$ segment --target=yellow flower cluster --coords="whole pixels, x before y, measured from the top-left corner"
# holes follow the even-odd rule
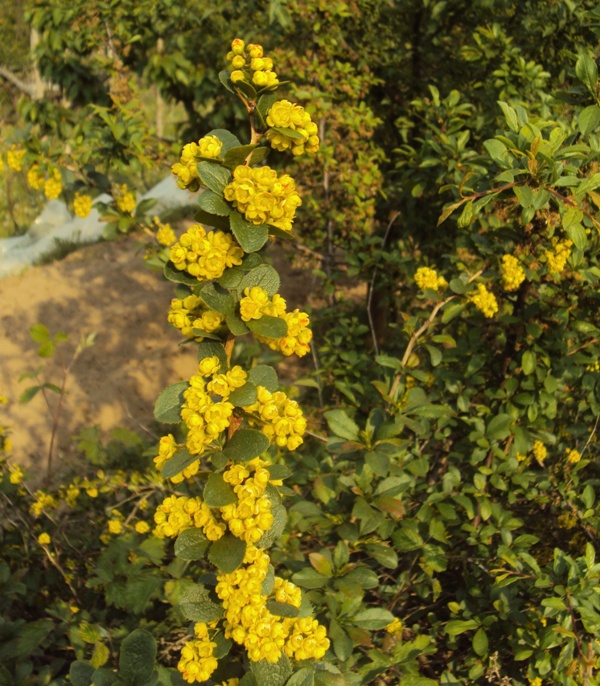
[[[109,532],[114,535],[117,535],[123,532],[123,523],[121,519],[117,518],[112,519],[108,520],[107,524]]]
[[[27,172],[27,181],[29,186],[34,190],[39,190],[41,189],[45,179],[43,174],[40,172],[38,164],[34,164]]]
[[[26,153],[25,149],[20,146],[12,145],[7,154],[7,164],[10,169],[17,172],[21,171],[22,167],[22,160]]]
[[[169,255],[170,259],[178,270],[187,272],[201,281],[219,278],[226,268],[241,264],[244,253],[231,236],[220,231],[206,231],[201,225],[197,224],[189,228],[171,248]]]
[[[249,544],[242,566],[230,574],[222,574],[217,577],[216,591],[223,604],[225,611],[225,636],[244,646],[251,661],[265,660],[276,664],[284,651],[287,656],[300,660],[322,658],[329,647],[325,628],[312,618],[283,619],[271,614],[266,605],[269,596],[262,593],[262,585],[267,575],[270,561],[269,554]],[[289,604],[299,607],[301,602],[301,592],[292,584],[275,577],[276,598],[285,598]]]
[[[184,496],[177,496],[173,495],[166,498],[158,507],[154,515],[156,526],[154,533],[158,538],[170,537],[175,539],[182,531],[192,528],[200,528],[208,539],[212,541],[218,540],[225,534],[226,526],[215,519],[209,507],[198,497],[189,498]]]
[[[195,191],[200,187],[200,183],[197,168],[198,163],[204,158],[212,159],[216,159],[220,157],[222,146],[221,140],[215,136],[207,135],[200,139],[197,144],[193,142],[187,144],[183,147],[179,162],[172,165],[171,169],[173,174],[177,176],[177,184],[181,189]]]
[[[244,408],[247,412],[252,414],[254,419],[250,420],[250,424],[260,422],[262,431],[272,443],[292,451],[297,449],[303,442],[303,437],[307,424],[301,409],[296,401],[290,400],[283,392],[277,391],[272,393],[262,386],[257,386],[257,402]]]
[[[208,628],[206,624],[200,622],[195,624],[194,631],[196,638],[185,643],[181,653],[181,657],[177,666],[182,675],[183,679],[188,683],[203,682],[207,681],[218,666],[218,661],[213,655],[214,651],[217,646],[215,642],[211,641],[208,634]]]
[[[126,184],[119,185],[113,186],[113,195],[116,206],[121,213],[131,215],[135,209],[136,205],[136,199],[135,192],[129,190]]]
[[[264,467],[266,463],[256,458],[245,465],[235,464],[223,473],[223,479],[232,486],[238,498],[237,503],[224,506],[220,509],[222,517],[232,534],[250,544],[258,543],[266,531],[271,528],[273,521],[270,499],[264,494],[270,478],[270,472]]]
[[[525,279],[525,273],[517,258],[511,255],[505,254],[502,258],[502,264],[500,269],[502,278],[503,286],[506,291],[516,291]]]
[[[443,276],[439,276],[436,270],[428,267],[420,267],[415,274],[415,282],[420,289],[424,291],[428,289],[437,291],[438,290],[447,288],[448,284]]]
[[[528,677],[529,683],[530,681],[530,686],[542,686],[543,682],[541,678],[540,677],[536,677],[534,678]]]
[[[54,168],[51,174],[44,184],[44,192],[48,200],[53,200],[58,198],[62,191],[62,180],[60,172],[58,168]]]
[[[199,365],[198,374],[191,377],[189,388],[184,391],[185,402],[182,407],[181,416],[188,428],[186,447],[191,454],[202,454],[207,446],[211,444],[224,430],[228,428],[234,405],[226,400],[232,391],[244,385],[247,379],[247,374],[241,367],[235,366],[224,374],[217,374],[218,368],[218,358],[214,357],[202,360]],[[222,400],[214,402],[211,395],[222,395]],[[211,382],[205,383],[204,376],[212,376]]]
[[[30,509],[32,513],[36,516],[38,516],[45,510],[56,508],[58,504],[56,500],[52,495],[45,493],[41,490],[37,490],[34,494],[36,501],[31,505]]]
[[[402,633],[403,626],[402,622],[398,618],[394,618],[394,620],[385,627],[386,631],[392,635],[398,635]]]
[[[291,231],[296,209],[302,202],[295,188],[295,184],[292,178],[286,174],[278,177],[276,172],[268,166],[253,168],[241,164],[233,171],[233,181],[224,188],[224,198],[233,204],[240,213],[244,214],[246,220],[257,225],[266,223],[286,231]]]
[[[207,307],[203,301],[198,296],[190,295],[182,299],[175,298],[171,302],[171,307],[168,314],[168,321],[188,338],[195,339],[199,341],[203,340],[203,336],[194,334],[194,329],[199,329],[211,333],[220,327],[225,319],[225,316]]]
[[[302,138],[297,138],[269,129],[266,133],[266,137],[273,148],[281,152],[291,149],[293,155],[297,156],[304,153],[315,154],[319,148],[318,128],[309,115],[302,106],[294,104],[287,100],[280,100],[271,107],[265,120],[269,127],[286,128],[294,131]]]
[[[553,250],[544,251],[547,262],[549,272],[553,274],[560,274],[565,268],[568,259],[571,253],[572,241],[568,239],[558,240],[553,238]]]
[[[40,545],[48,545],[51,543],[51,539],[48,533],[43,533],[38,536],[37,540]]]
[[[142,535],[147,533],[150,531],[150,527],[148,523],[144,521],[138,521],[135,525],[135,530],[138,534],[142,534]]]
[[[592,372],[596,372],[600,371],[600,362],[596,361],[587,365],[586,366],[586,371]]]
[[[243,81],[251,83],[259,88],[271,88],[276,86],[280,83],[273,69],[273,62],[271,58],[265,57],[262,46],[258,44],[250,44],[246,46],[243,40],[237,38],[232,41],[231,50],[227,55],[229,65],[232,70],[230,76],[232,83]]]
[[[571,464],[577,464],[581,459],[581,455],[578,450],[572,449],[568,449],[567,448],[566,453],[567,462]]]
[[[92,197],[86,194],[82,195],[77,191],[75,197],[73,204],[73,208],[76,215],[81,218],[84,218],[88,217],[92,209]]]
[[[18,485],[23,481],[24,477],[24,473],[19,465],[9,466],[9,471],[10,473],[9,478],[9,482],[14,485]],[[6,447],[6,441],[5,444]]]
[[[168,460],[172,458],[183,446],[178,445],[171,433],[160,438],[158,454],[154,459],[155,468],[160,472]],[[189,465],[177,475],[170,477],[171,481],[176,484],[181,483],[184,479],[188,479],[197,474],[200,465],[198,459]]]
[[[153,222],[156,228],[156,239],[159,244],[168,247],[177,241],[176,236],[173,229],[169,223],[162,223],[159,218],[155,215]]]
[[[266,291],[260,287],[246,288],[244,292],[245,296],[240,300],[240,315],[243,321],[249,321],[255,319],[260,319],[263,315],[267,315],[283,319],[287,325],[287,334],[281,338],[272,338],[256,335],[258,340],[268,345],[271,349],[279,351],[288,356],[295,354],[301,357],[310,351],[310,342],[312,338],[312,332],[309,327],[310,321],[307,314],[297,309],[290,313],[286,313],[286,301],[277,293],[270,299]]]
[[[532,449],[534,456],[540,465],[542,465],[547,456],[547,447],[539,440],[535,440]]]
[[[492,318],[498,311],[498,304],[494,294],[487,290],[486,286],[482,284],[478,284],[476,294],[469,296],[472,303],[483,313],[486,318]]]

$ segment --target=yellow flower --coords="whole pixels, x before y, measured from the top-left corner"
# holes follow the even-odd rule
[[[51,543],[51,539],[49,535],[47,533],[43,533],[39,535],[37,540],[40,545],[48,545]]]
[[[505,254],[502,258],[501,272],[504,289],[507,291],[514,291],[518,289],[520,285],[525,279],[525,273],[517,258],[511,255]]]
[[[157,228],[156,235],[157,242],[161,245],[166,246],[170,246],[175,243],[177,239],[174,231],[169,223],[161,223],[158,217],[154,217],[153,220],[154,223]]]
[[[540,677],[536,677],[534,678],[528,677],[529,682],[531,686],[542,686],[543,682],[541,678]]]
[[[566,452],[567,462],[571,464],[577,464],[581,459],[581,455],[578,450],[572,449],[566,449]]]
[[[62,192],[62,180],[60,172],[57,168],[54,168],[50,177],[45,181],[44,188],[44,192],[46,196],[49,200],[53,200],[58,198]]]
[[[92,487],[85,490],[88,496],[92,498],[96,498],[98,495],[98,489],[94,487]]]
[[[319,147],[318,127],[311,119],[310,115],[300,105],[296,105],[287,100],[282,100],[273,104],[267,115],[266,121],[269,127],[286,128],[294,131],[302,137],[301,139],[291,137],[285,134],[268,129],[266,136],[273,148],[279,151],[284,151],[290,149],[295,156],[305,153],[315,154]],[[254,69],[254,63],[259,60],[252,60],[250,67]],[[261,65],[264,65],[264,60],[261,60]]]
[[[136,199],[135,192],[129,190],[126,184],[113,186],[113,195],[117,209],[124,214],[132,215],[133,212],[136,206]]]
[[[78,192],[76,192],[76,196],[73,204],[73,208],[76,215],[81,218],[85,218],[89,216],[92,208],[92,200],[91,196],[87,195],[82,195]]]
[[[403,625],[401,621],[397,618],[393,618],[395,619],[385,627],[386,631],[392,635],[397,635],[402,633]]]
[[[206,135],[198,141],[198,146],[200,155],[207,158],[219,158],[222,147],[222,143],[220,139],[215,136]]]
[[[9,480],[11,484],[19,484],[23,481],[24,475],[19,465],[9,467],[10,473]],[[6,440],[5,443],[5,448],[7,452],[6,445]]]
[[[547,456],[547,449],[543,443],[540,440],[536,440],[533,445],[533,452],[534,456],[540,465],[542,465]]]
[[[494,294],[487,290],[486,286],[482,284],[478,284],[476,294],[469,296],[472,303],[483,313],[486,318],[492,318],[497,313],[499,308]]]
[[[150,527],[148,523],[144,521],[138,521],[135,525],[135,531],[139,534],[146,534],[150,529]]]
[[[435,290],[445,289],[448,285],[444,277],[438,276],[437,270],[426,267],[420,267],[415,274],[415,281],[420,289],[424,291],[428,289]]]
[[[545,255],[547,262],[549,273],[558,275],[564,271],[568,259],[571,253],[572,241],[568,239],[558,240],[555,238],[553,241],[553,250],[549,250],[545,251]]]
[[[123,525],[121,519],[110,519],[108,522],[108,529],[111,534],[117,535],[123,532]]]
[[[44,175],[40,173],[38,164],[34,164],[27,172],[27,181],[30,187],[35,190],[39,190],[44,183]]]
[[[12,145],[7,154],[7,164],[10,169],[17,172],[21,171],[22,167],[22,160],[26,153],[25,149],[20,146],[16,145]]]
[[[220,278],[226,268],[241,264],[244,253],[232,236],[220,231],[206,231],[201,225],[197,224],[189,228],[170,249],[169,257],[175,268],[181,271],[186,271],[200,281]]]

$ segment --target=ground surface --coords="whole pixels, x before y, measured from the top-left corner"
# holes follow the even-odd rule
[[[0,395],[5,395],[10,403],[0,406],[0,424],[11,427],[14,459],[40,471],[45,468],[52,422],[43,397],[38,393],[29,404],[18,404],[20,395],[34,380],[18,381],[22,374],[44,364],[40,378],[60,385],[63,361],[68,364],[80,336],[96,332],[95,344],[83,352],[75,362],[68,378],[55,461],[58,468],[76,455],[76,435],[84,427],[98,425],[105,435],[116,427],[127,427],[141,434],[152,425],[152,412],[157,395],[166,386],[189,377],[196,369],[196,358],[191,348],[178,346],[182,337],[165,321],[174,286],[144,266],[141,249],[135,238],[128,237],[116,241],[88,246],[53,264],[29,268],[20,275],[0,280]],[[61,347],[54,358],[43,360],[37,356],[37,345],[29,335],[30,326],[41,322],[53,333],[64,331],[71,341]],[[310,288],[310,277],[299,270],[291,270],[279,253],[274,257],[278,270],[287,273],[283,290],[291,306],[297,306]]]

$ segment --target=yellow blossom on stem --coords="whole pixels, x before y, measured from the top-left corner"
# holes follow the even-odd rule
[[[116,185],[113,189],[113,193],[115,204],[119,211],[127,215],[132,215],[136,205],[136,199],[135,192],[129,190],[126,184],[121,185]]]
[[[566,449],[566,454],[567,462],[571,464],[576,464],[581,460],[581,456],[580,452],[574,449]]]
[[[46,196],[49,200],[53,200],[58,198],[62,192],[62,180],[60,172],[57,168],[54,168],[49,178],[45,181],[44,188],[44,192]]]
[[[424,291],[428,289],[435,290],[439,290],[447,288],[448,284],[444,277],[438,275],[437,271],[434,269],[426,267],[419,268],[415,274],[415,281],[420,289]]]
[[[498,311],[498,304],[494,294],[489,291],[484,284],[478,284],[476,293],[470,296],[470,300],[476,306],[478,310],[482,312],[486,318],[492,318]]]
[[[180,271],[186,271],[200,281],[220,278],[226,268],[241,264],[244,253],[232,236],[221,231],[206,231],[201,225],[197,224],[190,227],[170,249],[169,257],[176,269]]]
[[[280,100],[273,104],[266,117],[266,122],[269,127],[290,129],[296,133],[293,137],[288,134],[270,128],[266,133],[266,137],[273,148],[282,152],[290,149],[295,156],[305,153],[315,154],[319,148],[318,126],[311,119],[310,115],[299,105],[294,104],[287,100]]]
[[[547,456],[547,447],[539,440],[535,440],[533,446],[533,452],[534,456],[540,465],[542,465]]]
[[[514,291],[518,289],[520,285],[525,279],[525,273],[517,258],[507,254],[502,257],[502,264],[500,269],[502,277],[503,288],[507,291]]]
[[[564,271],[568,259],[571,253],[572,246],[573,244],[571,240],[567,239],[558,240],[554,238],[553,243],[553,250],[549,250],[545,251],[545,255],[548,267],[548,271],[552,274],[558,275]]]
[[[51,543],[51,539],[49,535],[47,533],[43,533],[39,535],[37,540],[40,545],[48,545]]]
[[[397,618],[393,618],[395,619],[385,627],[387,632],[392,635],[398,635],[402,633],[403,625],[401,621]]]
[[[76,191],[76,195],[73,204],[74,213],[80,218],[84,218],[88,217],[91,212],[92,208],[92,200],[91,196],[84,194],[83,195]]]
[[[25,149],[20,146],[16,145],[12,145],[7,154],[7,166],[12,170],[17,172],[21,171],[22,167],[22,161],[26,153]]]

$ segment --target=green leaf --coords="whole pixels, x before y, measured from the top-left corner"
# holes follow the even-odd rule
[[[285,479],[292,475],[292,471],[285,465],[282,464],[268,465],[266,468],[269,471],[271,480],[280,480]]]
[[[223,573],[228,574],[233,572],[241,565],[245,555],[246,549],[246,542],[230,534],[225,534],[222,538],[212,544],[208,553],[208,559]]]
[[[230,331],[234,336],[242,336],[248,334],[250,331],[242,319],[235,314],[231,313],[226,316],[226,324]]]
[[[466,307],[466,303],[462,302],[452,302],[444,307],[442,317],[442,323],[447,323],[459,316]]]
[[[279,98],[275,93],[271,92],[263,95],[258,100],[256,108],[266,128],[266,119],[269,111],[273,105]]]
[[[237,407],[242,407],[254,404],[257,400],[257,390],[255,384],[249,381],[242,387],[234,390],[227,400]]]
[[[219,72],[218,76],[219,80],[225,88],[233,94],[236,94],[232,83],[230,77],[230,73],[228,70],[224,70]]]
[[[194,217],[196,221],[204,225],[224,231],[228,231],[230,227],[230,223],[229,216],[220,216],[212,214],[200,209],[195,213]]]
[[[199,195],[198,205],[200,209],[210,214],[226,217],[230,215],[234,211],[227,203],[221,195],[209,190],[205,190]]]
[[[303,588],[310,589],[316,589],[324,587],[328,584],[329,579],[312,568],[307,567],[293,574],[292,579],[293,583]]]
[[[254,334],[268,338],[274,338],[276,339],[284,337],[287,333],[287,324],[285,320],[280,318],[267,315],[263,315],[260,319],[247,322],[247,326]]]
[[[241,462],[248,461],[263,454],[268,449],[270,442],[268,438],[261,431],[253,429],[240,429],[233,434],[226,445],[223,451],[230,460]]]
[[[513,132],[518,133],[520,127],[519,126],[518,118],[515,109],[506,103],[502,101],[497,101],[502,110],[505,117],[506,122],[509,127]]]
[[[498,414],[487,424],[486,431],[486,435],[491,439],[498,440],[502,440],[508,437],[511,433],[511,426],[513,422],[512,418],[507,414]]]
[[[108,648],[105,644],[101,642],[97,642],[94,647],[91,659],[91,663],[95,668],[99,668],[106,663],[110,655],[110,652]]]
[[[233,170],[237,166],[245,164],[246,158],[249,157],[256,147],[256,143],[251,145],[244,145],[232,148],[224,155],[224,165]]]
[[[27,388],[23,391],[19,398],[19,402],[23,404],[30,402],[41,389],[41,386],[35,386]]]
[[[244,277],[245,272],[241,269],[233,267],[226,269],[221,277],[217,281],[219,285],[226,289],[238,289]]]
[[[153,636],[147,631],[136,629],[122,641],[119,660],[119,675],[121,679],[128,686],[144,686],[150,679],[154,671],[156,655],[156,642]]]
[[[231,149],[240,145],[239,139],[229,131],[224,129],[215,129],[210,131],[205,135],[210,136],[215,136],[222,142],[221,157]],[[228,72],[221,72],[221,74],[225,73],[228,74]]]
[[[270,148],[260,146],[255,149],[252,153],[249,162],[249,166],[254,166],[258,165],[265,160],[268,156],[270,152]]]
[[[44,358],[48,358],[52,356],[56,349],[56,345],[54,341],[49,340],[41,344],[39,348],[37,353],[40,357]]]
[[[87,662],[76,660],[71,665],[69,671],[69,677],[73,686],[91,686],[92,680],[92,676],[95,670],[93,666]]]
[[[586,54],[582,54],[577,61],[575,70],[578,78],[586,87],[591,94],[595,97],[596,95],[596,87],[598,75],[596,62]]]
[[[180,607],[182,612],[187,619],[196,622],[204,622],[208,623],[220,619],[223,615],[223,610],[222,606],[211,599],[208,590],[200,584],[197,584],[185,591],[180,602]]]
[[[92,679],[92,686],[122,686],[123,682],[119,678],[117,674],[111,669],[102,667],[97,669],[94,673]]]
[[[481,657],[487,655],[489,647],[489,644],[486,632],[481,626],[475,634],[473,638],[472,644],[474,652]]]
[[[240,213],[236,211],[230,216],[230,223],[231,229],[239,244],[246,253],[250,253],[258,251],[264,246],[268,239],[269,235],[269,230],[266,224],[261,224],[257,225],[247,221]]]
[[[446,633],[450,636],[454,636],[459,635],[467,631],[479,628],[479,623],[474,620],[450,620],[446,625],[445,629]]]
[[[314,682],[315,672],[314,667],[306,667],[299,670],[292,675],[286,683],[286,686],[314,686]]]
[[[278,127],[271,127],[270,131],[271,130],[279,134],[300,142],[304,142],[308,139],[305,135],[295,130],[290,128]]]
[[[187,285],[197,286],[199,281],[197,278],[190,275],[184,270],[178,270],[170,260],[164,267],[164,276],[173,283],[181,283]]]
[[[161,471],[161,475],[165,478],[169,478],[175,476],[181,472],[187,467],[199,459],[199,455],[193,455],[185,448],[182,449],[166,462]]]
[[[277,293],[280,287],[280,278],[276,270],[270,265],[263,264],[245,273],[239,285],[240,290],[257,286],[263,288],[267,293],[271,297]]]
[[[592,105],[583,109],[578,116],[578,126],[581,133],[585,135],[594,131],[600,123],[600,107],[597,105]]]
[[[297,617],[299,613],[299,609],[291,604],[279,602],[274,600],[268,600],[266,604],[267,609],[274,615],[280,617],[293,618]]]
[[[257,386],[261,386],[265,388],[270,392],[274,392],[278,389],[279,385],[277,373],[273,367],[266,365],[257,365],[251,369],[248,375],[249,380],[253,382]]]
[[[289,660],[285,654],[282,655],[277,663],[271,663],[264,660],[254,662],[250,662],[252,672],[256,679],[257,684],[261,686],[283,686],[292,674],[292,669]]]
[[[204,502],[210,507],[222,507],[231,504],[236,503],[238,499],[232,487],[224,481],[222,474],[213,473],[209,475],[206,485],[204,486],[203,498]]]
[[[198,173],[201,183],[207,188],[219,195],[222,196],[224,188],[231,182],[231,174],[229,170],[215,163],[206,161],[202,161],[197,164]]]
[[[37,343],[41,344],[46,342],[50,339],[50,335],[49,331],[45,325],[39,323],[30,327],[29,332],[32,339]]]
[[[353,623],[360,628],[371,630],[378,630],[383,629],[394,620],[394,615],[386,609],[380,608],[368,608],[356,614],[353,619]]]
[[[231,295],[228,291],[217,284],[209,281],[202,286],[198,293],[199,296],[208,307],[222,314],[228,315],[234,312],[234,301]]]
[[[183,393],[189,386],[188,382],[183,381],[172,385],[162,391],[159,395],[156,402],[154,410],[154,416],[159,422],[166,423],[177,423],[181,422],[180,409],[184,401]]]
[[[273,517],[273,522],[270,529],[265,532],[257,545],[262,548],[268,548],[274,544],[277,539],[282,535],[287,523],[287,511],[281,502],[281,499],[276,488],[272,484],[268,484],[265,494],[268,496],[271,503],[271,513]]]
[[[193,561],[203,559],[210,544],[210,542],[201,530],[196,528],[192,528],[183,531],[177,538],[175,542],[174,551],[176,556],[184,560]]]
[[[522,360],[522,367],[524,375],[530,375],[536,370],[537,360],[535,352],[528,350],[523,353]]]
[[[358,440],[359,432],[359,426],[342,410],[331,410],[324,413],[330,429],[335,435],[350,440]]]

